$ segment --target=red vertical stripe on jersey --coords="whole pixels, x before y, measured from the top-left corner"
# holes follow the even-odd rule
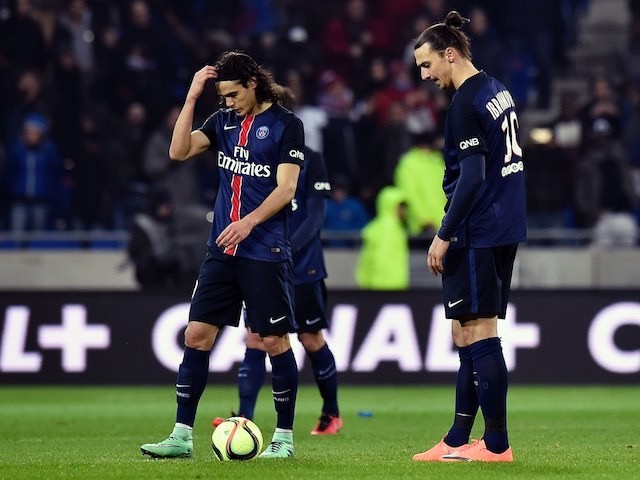
[[[230,218],[231,222],[239,221],[240,217],[241,202],[242,186],[242,175],[233,174],[231,185],[232,192]],[[246,147],[248,141],[248,135],[255,117],[252,115],[247,115],[241,124],[241,127],[239,135],[238,146]],[[237,251],[237,245],[225,249],[224,254],[235,255]]]
[[[231,204],[230,219],[232,223],[240,219],[241,194],[242,182],[242,176],[234,174],[232,178],[231,185],[232,191]],[[235,255],[237,249],[237,245],[226,248],[224,254]]]
[[[243,120],[241,124],[241,132],[240,130],[238,145],[241,146],[246,146],[248,142],[248,135],[254,120],[256,116],[252,115],[247,115]]]

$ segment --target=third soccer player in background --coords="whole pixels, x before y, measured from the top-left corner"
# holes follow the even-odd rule
[[[454,422],[448,433],[432,448],[413,457],[414,461],[477,461],[510,462],[513,457],[507,434],[507,397],[508,375],[497,330],[497,319],[505,317],[517,244],[526,240],[526,216],[522,151],[518,138],[519,123],[513,98],[503,84],[472,65],[469,38],[460,29],[468,20],[452,10],[443,22],[432,25],[419,36],[413,49],[422,80],[431,80],[442,89],[455,89],[445,122],[445,170],[443,187],[447,200],[442,226],[434,237],[428,252],[428,269],[435,275],[441,274],[446,317],[452,319],[453,340],[459,351],[460,365],[457,377]],[[485,429],[481,440],[468,443],[478,407],[482,410]]]

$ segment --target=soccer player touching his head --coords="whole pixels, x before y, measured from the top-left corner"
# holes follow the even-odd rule
[[[293,456],[293,422],[298,383],[297,365],[290,346],[288,332],[296,327],[293,312],[292,256],[288,224],[299,175],[304,159],[304,136],[302,123],[294,114],[279,105],[270,74],[256,64],[250,56],[239,52],[227,52],[212,66],[206,66],[195,74],[173,132],[169,153],[173,160],[184,161],[209,149],[215,152],[220,178],[207,254],[202,264],[191,301],[188,323],[184,334],[186,346],[176,381],[177,407],[176,423],[170,436],[162,442],[142,445],[143,454],[162,458],[192,456],[192,430],[199,400],[207,383],[210,352],[221,328],[226,325],[238,326],[243,302],[246,306],[246,321],[251,330],[261,336],[272,365],[272,387],[277,420],[272,442],[260,456],[264,458],[283,458]],[[195,105],[209,80],[213,80],[224,106],[208,118],[200,128],[192,131]]]
[[[293,281],[295,288],[295,317],[299,328],[295,331],[310,361],[316,382],[323,401],[320,417],[311,435],[333,435],[339,433],[343,423],[340,417],[337,392],[338,388],[337,370],[333,354],[321,331],[329,327],[329,320],[326,315],[326,288],[324,280],[327,276],[320,233],[325,217],[326,203],[331,190],[323,155],[305,146],[305,167],[300,174],[298,187],[292,204],[291,231],[291,242],[294,262]],[[247,327],[245,357],[238,371],[239,410],[234,415],[253,419],[257,399],[265,378],[265,349],[262,339]],[[296,103],[295,96],[290,88],[277,85],[273,88],[279,96],[279,101],[284,107],[293,111]],[[214,426],[225,420],[222,416],[213,419]]]
[[[499,81],[478,70],[472,63],[469,40],[460,28],[469,21],[453,10],[443,22],[431,25],[415,40],[414,55],[422,79],[434,81],[440,89],[454,89],[445,124],[445,170],[443,187],[447,200],[443,221],[429,248],[427,260],[430,273],[442,276],[445,313],[452,321],[452,338],[459,351],[460,365],[457,378],[454,422],[448,433],[432,448],[413,457],[414,461],[480,461],[511,462],[513,457],[508,438],[506,420],[508,375],[497,330],[497,319],[505,317],[517,244],[526,240],[526,218],[522,151],[518,138],[519,123],[512,96]],[[484,419],[484,434],[481,440],[469,444],[469,437],[479,406]]]

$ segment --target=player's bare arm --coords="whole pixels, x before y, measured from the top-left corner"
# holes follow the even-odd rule
[[[428,251],[427,260],[427,264],[430,272],[435,276],[444,272],[443,260],[451,242],[443,240],[436,234],[433,239]]]
[[[223,248],[227,248],[237,245],[249,235],[255,226],[265,221],[286,206],[290,204],[295,195],[300,169],[299,165],[291,163],[283,163],[278,166],[276,176],[277,186],[265,199],[257,208],[239,220],[228,225],[221,233],[216,240],[216,245]]]
[[[216,70],[213,66],[206,65],[194,75],[191,85],[187,94],[185,102],[174,127],[172,138],[169,150],[169,155],[172,160],[182,161],[204,152],[209,147],[210,143],[209,139],[203,133],[198,130],[192,132],[195,104],[203,91],[207,80],[214,79],[218,76]]]

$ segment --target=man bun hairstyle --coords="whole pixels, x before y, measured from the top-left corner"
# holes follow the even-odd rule
[[[271,102],[276,102],[278,98],[273,89],[273,79],[270,73],[258,65],[252,57],[240,51],[229,51],[222,54],[214,65],[217,71],[217,75],[216,82],[225,81],[236,81],[246,88],[252,79],[256,82],[255,94],[258,103]]]
[[[429,27],[422,32],[415,42],[414,49],[417,49],[427,43],[431,45],[432,50],[438,52],[442,55],[446,48],[451,47],[459,51],[467,59],[471,60],[472,56],[470,46],[470,41],[468,37],[461,29],[464,25],[470,22],[469,18],[462,17],[458,11],[450,11],[442,22],[434,24]]]
[[[450,11],[445,18],[443,22],[447,26],[460,30],[465,24],[470,22],[470,19],[461,16],[459,12],[455,11]]]

